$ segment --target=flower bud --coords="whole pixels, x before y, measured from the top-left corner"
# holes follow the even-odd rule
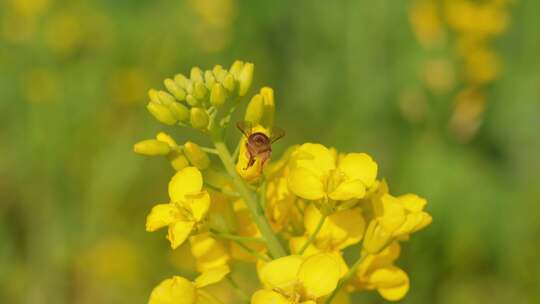
[[[175,98],[170,94],[164,91],[161,90],[157,92],[157,94],[158,98],[161,103],[162,104],[167,106],[169,104],[176,102]]]
[[[210,160],[206,152],[201,149],[199,145],[189,141],[184,144],[184,153],[191,164],[201,170],[208,168],[210,164]]]
[[[164,142],[157,140],[153,139],[144,140],[139,142],[135,144],[133,148],[134,152],[143,155],[152,156],[167,155],[171,150],[168,144]]]
[[[174,76],[174,81],[179,87],[185,89],[183,90],[187,90],[188,87],[190,82],[191,82],[187,77],[182,74],[178,74]]]
[[[186,96],[186,102],[191,106],[196,106],[200,103],[199,102],[193,95],[190,94]]]
[[[264,102],[264,114],[262,118],[261,119],[260,124],[266,127],[266,128],[270,128],[274,123],[275,107],[274,96],[274,92],[272,88],[268,87],[263,87],[260,92],[260,94],[263,98]]]
[[[252,83],[254,70],[254,65],[251,63],[247,63],[245,64],[244,64],[242,69],[238,77],[237,78],[239,82],[239,93],[238,91],[239,96],[245,96],[247,93]]]
[[[229,74],[224,78],[223,82],[222,82],[224,87],[230,92],[234,92],[236,86],[236,82],[232,74]]]
[[[203,83],[203,74],[202,70],[198,67],[193,67],[191,70],[190,75],[190,79],[194,82],[199,83]]]
[[[182,152],[176,151],[171,151],[171,152],[168,156],[168,158],[172,167],[177,171],[179,171],[183,169],[188,166],[189,166],[189,162],[186,157]]]
[[[218,83],[215,83],[212,88],[210,95],[210,103],[215,106],[218,107],[222,105],[226,102],[227,97],[227,93],[224,88],[222,84]]]
[[[178,147],[178,145],[174,139],[169,135],[163,132],[159,132],[156,136],[156,138],[157,140],[168,144],[170,148]]]
[[[193,128],[198,129],[206,129],[208,125],[209,121],[209,117],[205,110],[201,108],[195,107],[191,109],[190,114],[190,121]]]
[[[201,101],[206,99],[208,94],[208,90],[206,86],[201,82],[202,83],[195,83],[193,92],[194,96],[197,100]]]
[[[148,102],[147,107],[148,111],[159,121],[165,124],[170,125],[174,125],[177,121],[177,120],[173,115],[169,109],[165,106],[155,102]]]
[[[161,104],[161,100],[160,102],[158,95],[158,91],[154,89],[150,89],[148,92],[148,95],[150,99],[150,101],[156,103]]]
[[[244,66],[244,62],[240,61],[241,60],[236,60],[231,66],[229,70],[229,74],[230,73],[237,79],[238,79],[242,70]]]
[[[164,82],[164,84],[168,91],[177,99],[181,101],[185,99],[186,95],[186,94],[185,90],[178,86],[174,80],[170,79],[165,79]]]
[[[173,102],[167,106],[175,118],[182,122],[188,120],[190,114],[188,108],[184,105],[178,102]]]
[[[212,72],[208,70],[204,73],[205,82],[208,89],[211,89],[214,85],[216,82],[216,80]]]
[[[262,96],[258,94],[254,95],[248,104],[245,115],[245,120],[250,122],[254,125],[255,125],[259,124],[264,113],[264,101]]]
[[[212,70],[215,77],[218,82],[223,82],[228,73],[227,72],[221,65],[216,65]]]

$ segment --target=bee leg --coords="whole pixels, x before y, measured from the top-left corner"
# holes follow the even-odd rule
[[[245,170],[246,170],[250,167],[254,165],[255,162],[255,158],[254,157],[250,155],[250,157],[248,163],[244,169]]]

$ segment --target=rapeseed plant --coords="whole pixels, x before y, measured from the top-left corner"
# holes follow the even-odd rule
[[[178,276],[163,280],[150,294],[149,304],[186,303],[223,303],[204,288],[209,285],[223,281],[234,269],[233,260],[253,263],[261,283],[260,288],[251,295],[251,303],[343,303],[350,293],[376,289],[385,300],[394,301],[403,298],[409,289],[409,276],[395,264],[400,252],[400,242],[408,240],[411,235],[431,223],[431,216],[424,211],[426,200],[414,194],[398,196],[391,195],[386,181],[377,178],[378,165],[367,153],[343,153],[316,143],[306,143],[290,147],[279,160],[270,161],[272,141],[283,134],[274,124],[275,108],[274,91],[265,86],[249,100],[243,122],[237,124],[244,134],[232,154],[224,140],[226,130],[234,127],[231,117],[247,95],[253,79],[254,64],[237,61],[228,69],[218,65],[206,72],[197,67],[192,69],[189,77],[179,74],[164,81],[166,90],[150,90],[147,109],[160,123],[196,129],[209,137],[214,147],[202,147],[191,141],[180,144],[167,134],[159,133],[155,138],[141,141],[134,145],[134,152],[144,155],[165,157],[176,172],[168,184],[169,202],[155,204],[147,217],[146,231],[168,227],[167,238],[173,250],[188,243],[195,261],[194,269],[201,274],[194,281]],[[359,251],[358,259],[350,263],[343,256],[343,250],[353,246]],[[229,275],[228,280],[233,287],[237,285]]]

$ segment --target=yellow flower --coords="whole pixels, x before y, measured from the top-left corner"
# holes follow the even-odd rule
[[[363,217],[359,208],[354,208],[336,212],[330,215],[326,218],[322,227],[313,242],[313,246],[321,250],[330,252],[335,251],[339,251],[349,246],[360,242],[363,236],[365,228],[365,222]],[[305,208],[304,221],[306,235],[301,239],[305,239],[314,233],[322,215],[321,213],[314,205],[310,204]],[[297,253],[303,244],[297,237],[291,243],[291,250]]]
[[[146,230],[150,232],[157,230],[168,225],[168,239],[173,249],[179,247],[196,227],[205,217],[208,211],[210,204],[210,197],[207,191],[202,190],[203,182],[201,172],[195,167],[186,167],[174,175],[169,184],[169,191],[170,203],[163,204],[159,204],[153,207],[147,218],[146,225]]]
[[[208,303],[207,300],[209,295],[200,289],[202,288],[220,281],[231,271],[227,266],[221,266],[204,272],[192,282],[180,276],[174,276],[161,282],[160,284],[153,289],[148,302],[150,304],[187,304]]]
[[[217,240],[210,235],[210,233],[202,233],[191,237],[190,238],[191,252],[196,260],[197,271],[202,272],[221,266],[226,266],[230,258],[227,249],[222,241]]]
[[[336,288],[340,276],[339,267],[339,263],[332,255],[323,253],[304,258],[297,255],[292,255],[280,258],[267,263],[262,266],[259,271],[259,277],[265,288],[254,293],[251,300],[251,304],[283,303],[285,304],[292,303],[315,303],[319,300],[328,295]]]
[[[395,260],[399,257],[400,251],[400,245],[396,242],[394,242],[378,254],[374,255],[367,255],[359,267],[352,281],[352,286],[358,290],[377,290],[382,297],[389,301],[397,301],[403,298],[407,293],[409,289],[409,279],[407,274],[402,270],[393,264]]]
[[[364,197],[367,189],[374,183],[377,173],[377,165],[368,154],[360,153],[351,153],[344,155],[337,163],[337,156],[321,144],[306,143],[299,147],[293,154],[293,162],[288,182],[291,191],[300,197],[309,200],[321,200],[330,199],[336,201],[344,201],[354,199],[359,199]]]
[[[403,240],[407,240],[411,234],[431,224],[432,218],[428,213],[423,211],[426,204],[426,200],[414,194],[408,194],[397,197],[392,196],[388,193],[388,189],[385,183],[379,183],[378,189],[372,194],[370,202],[373,214],[373,218],[370,222],[367,228],[363,245],[364,249],[370,253],[374,254],[380,251],[394,239]]]

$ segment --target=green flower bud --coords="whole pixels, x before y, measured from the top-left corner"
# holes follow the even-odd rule
[[[231,66],[230,70],[229,68],[229,73],[231,73],[237,80],[244,66],[244,62],[240,61],[241,60],[236,60]]]
[[[193,95],[190,94],[186,96],[186,102],[191,106],[196,106],[200,103],[199,102]]]
[[[148,111],[159,121],[165,124],[170,125],[174,125],[177,121],[177,120],[173,115],[169,109],[165,106],[155,102],[148,102],[147,107]]]
[[[150,156],[154,156],[167,155],[171,150],[168,144],[164,142],[157,140],[153,139],[144,140],[137,143],[133,146],[134,152],[140,154]]]
[[[230,92],[234,92],[236,86],[236,82],[232,74],[229,74],[224,78],[223,82],[222,82],[224,87]]]
[[[248,63],[244,64],[241,72],[237,78],[239,82],[239,93],[238,91],[239,96],[245,96],[247,93],[252,83],[254,70],[254,65],[251,63]]]
[[[204,76],[206,85],[208,89],[211,89],[214,85],[216,82],[216,80],[212,72],[208,70],[206,70]]]
[[[210,96],[210,103],[215,106],[218,107],[222,105],[226,102],[227,97],[227,93],[224,88],[222,84],[216,82],[212,88]]]
[[[191,107],[190,116],[190,121],[193,128],[202,130],[207,128],[209,121],[209,117],[205,110],[201,108],[196,107],[192,108]]]
[[[203,170],[209,167],[210,163],[210,160],[206,152],[201,149],[198,145],[189,141],[185,143],[184,148],[184,152],[187,158],[192,165],[196,167],[200,170]]]
[[[165,79],[164,82],[164,84],[167,89],[176,99],[181,100],[179,101],[185,100],[186,94],[185,90],[178,86],[174,80],[170,79]]]
[[[259,124],[263,116],[264,112],[264,101],[262,96],[258,94],[254,95],[248,104],[245,115],[245,120],[250,122],[254,125],[255,125]]]
[[[190,79],[194,82],[199,83],[203,83],[203,74],[202,70],[198,67],[193,67],[191,70],[190,75]]]
[[[185,155],[181,152],[177,151],[171,151],[171,152],[168,156],[168,158],[172,167],[177,171],[179,171],[183,169],[188,166],[189,166],[189,162]]]
[[[204,84],[202,83],[196,83],[194,86],[194,93],[193,91],[194,96],[197,100],[202,101],[206,99],[208,95],[208,90]]]
[[[175,118],[182,122],[188,120],[190,115],[188,108],[184,105],[178,102],[174,102],[172,103],[167,105],[167,106]]]

